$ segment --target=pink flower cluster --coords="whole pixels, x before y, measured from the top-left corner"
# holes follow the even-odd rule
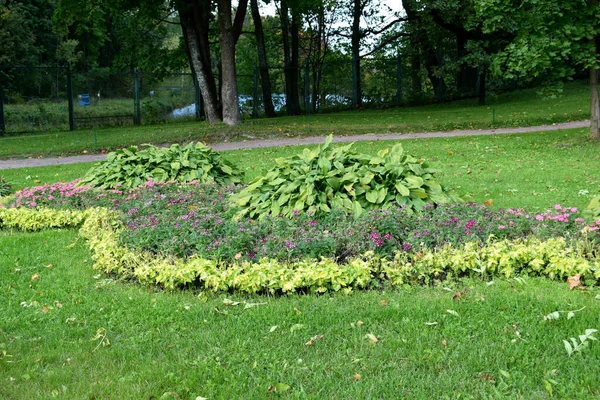
[[[556,212],[557,213],[553,213],[548,211],[541,214],[537,214],[535,217],[536,220],[541,221],[555,221],[565,223],[569,223],[571,215],[578,212],[578,208],[570,207],[563,208],[561,205],[557,204],[553,207]],[[581,218],[576,218],[573,222],[580,223],[586,222]]]
[[[80,178],[71,182],[62,182],[51,184],[53,185],[46,184],[42,186],[35,186],[26,188],[16,192],[15,202],[10,206],[13,208],[25,206],[30,207],[36,207],[39,202],[47,201],[51,201],[55,199],[55,197],[73,197],[91,190],[93,189],[88,186],[80,186],[78,185]]]

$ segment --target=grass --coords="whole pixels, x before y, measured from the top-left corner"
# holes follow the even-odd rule
[[[481,203],[491,198],[495,207],[527,207],[533,209],[552,207],[555,203],[581,208],[586,206],[592,196],[600,194],[600,179],[593,171],[600,169],[600,143],[589,142],[586,129],[474,137],[421,139],[401,141],[406,151],[427,160],[433,166],[439,169],[439,181],[456,189],[458,193],[471,195],[473,200]],[[83,175],[90,165],[85,163],[59,166],[6,170],[0,172],[17,189],[30,185],[72,180]],[[274,158],[288,156],[300,151],[302,147],[290,146],[286,147],[230,151],[222,153],[224,157],[245,170],[248,181],[274,166]],[[392,146],[396,141],[380,141],[376,142],[360,142],[355,144],[357,151],[373,154],[383,148]]]
[[[557,398],[591,398],[600,394],[597,378],[600,373],[600,344],[596,342],[569,358],[561,341],[598,327],[599,300],[594,298],[598,290],[569,291],[567,284],[532,278],[511,281],[445,283],[448,287],[426,287],[339,295],[270,297],[186,292],[167,293],[98,276],[91,268],[90,255],[73,230],[27,234],[6,231],[0,233],[2,265],[0,279],[6,292],[0,299],[3,318],[0,324],[0,397],[5,399],[68,398],[180,398],[185,399],[278,398],[268,389],[280,384],[282,398],[548,398],[550,388]],[[571,319],[544,321],[543,316],[558,310],[574,310],[586,307]],[[244,310],[242,306],[225,306],[224,299],[263,304]],[[325,335],[310,346],[305,345],[314,335]],[[461,300],[453,300],[456,292],[467,290]],[[371,333],[379,340],[375,344],[366,335]]]
[[[583,334],[586,329],[600,329],[598,288],[570,291],[567,284],[531,277],[514,280],[444,282],[435,286],[315,296],[299,295],[276,297],[178,291],[170,293],[132,283],[116,281],[93,270],[90,254],[73,229],[32,233],[0,231],[0,281],[4,290],[0,300],[0,399],[89,398],[174,399],[291,398],[304,399],[341,398],[577,398],[586,399],[600,396],[599,374],[600,343],[595,342],[569,358],[562,341]],[[600,166],[599,144],[588,142],[585,129],[508,135],[402,141],[404,148],[440,168],[440,181],[472,195],[477,202],[493,198],[494,206],[546,208],[558,203],[582,208],[600,189],[596,172]],[[1,171],[17,187],[71,180],[82,175],[89,164],[68,165]],[[242,166],[250,179],[273,165],[273,158],[297,153],[297,147],[228,151],[224,157]],[[357,150],[371,153],[393,144],[389,142],[357,142]],[[571,320],[563,313],[558,320],[544,321],[544,316],[556,311],[579,310]],[[224,304],[225,299],[262,304],[246,309]]]
[[[338,113],[268,119],[246,120],[241,126],[229,127],[222,124],[210,125],[203,122],[187,122],[148,126],[101,129],[90,129],[39,135],[11,136],[0,138],[0,158],[78,154],[83,151],[94,152],[104,149],[113,149],[134,144],[184,142],[194,140],[200,140],[211,143],[229,140],[245,140],[259,138],[336,134],[345,135],[368,133],[436,131],[498,127],[531,126],[589,118],[589,90],[583,82],[567,84],[563,96],[553,99],[541,99],[533,89],[499,95],[484,107],[477,106],[475,99],[428,106],[342,112]]]

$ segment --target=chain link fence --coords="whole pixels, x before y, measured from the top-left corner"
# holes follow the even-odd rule
[[[60,67],[0,67],[0,134],[18,134],[158,123],[173,121],[202,119],[202,101],[198,85],[192,74],[185,73],[166,75],[140,71],[122,72],[103,70],[85,73],[79,73]],[[320,64],[306,63],[292,72],[297,78],[299,114],[307,114],[330,112],[354,108],[359,101],[361,108],[377,108],[413,105],[475,97],[479,90],[479,74],[469,84],[459,83],[456,72],[436,71],[437,79],[422,67],[415,70],[407,58],[393,59],[365,59],[361,61],[360,78],[361,95],[359,100],[353,61],[347,60]],[[259,69],[255,67],[254,74],[238,76],[239,104],[243,119],[258,118],[265,115],[264,101]],[[274,111],[280,115],[286,115],[288,111],[285,76],[287,71],[282,67],[270,67],[269,73]],[[500,91],[517,89],[518,85],[515,81],[506,82],[489,80],[486,85]]]

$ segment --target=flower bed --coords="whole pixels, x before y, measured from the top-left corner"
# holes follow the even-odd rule
[[[402,208],[370,211],[357,218],[336,212],[318,218],[306,213],[296,213],[290,218],[270,217],[259,220],[235,220],[227,199],[240,186],[158,183],[148,181],[143,187],[130,191],[97,191],[75,183],[48,185],[21,190],[0,212],[0,228],[35,230],[60,227],[81,227],[81,233],[92,250],[96,268],[108,273],[173,288],[192,285],[204,289],[286,293],[302,290],[321,292],[328,290],[349,290],[388,284],[394,285],[426,283],[436,279],[468,275],[494,276],[499,274],[509,277],[524,273],[562,278],[579,273],[589,280],[600,280],[598,249],[600,220],[588,225],[580,218],[578,210],[557,205],[547,212],[532,214],[517,209],[495,210],[472,204],[426,207],[419,216]]]
[[[141,188],[129,191],[114,190],[102,191],[71,183],[33,187],[17,193],[10,207],[45,207],[82,210],[93,207],[104,207],[118,211],[126,228],[119,236],[119,243],[134,250],[165,254],[185,259],[196,255],[203,258],[230,262],[242,260],[252,261],[264,257],[289,262],[310,258],[329,257],[341,263],[370,251],[379,256],[393,257],[397,251],[416,252],[426,249],[437,249],[449,244],[459,246],[473,241],[482,245],[490,240],[514,240],[534,237],[540,240],[562,237],[571,245],[584,240],[592,250],[598,248],[600,220],[589,225],[580,217],[577,209],[555,205],[551,210],[541,213],[530,213],[518,209],[496,210],[473,204],[426,206],[419,215],[403,207],[384,210],[371,210],[358,217],[348,216],[338,211],[317,218],[309,213],[295,212],[291,218],[267,217],[257,220],[232,218],[237,210],[229,205],[228,198],[243,187],[238,185],[156,183],[148,180]]]

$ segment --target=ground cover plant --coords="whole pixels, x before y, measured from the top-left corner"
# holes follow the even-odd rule
[[[147,143],[153,144],[198,141],[210,143],[235,140],[246,140],[286,136],[327,135],[332,133],[338,135],[362,134],[367,133],[442,131],[457,129],[475,129],[497,127],[531,126],[584,119],[589,118],[589,88],[583,81],[565,85],[565,95],[552,99],[543,99],[536,95],[535,89],[503,94],[484,107],[478,106],[476,100],[471,100],[435,105],[376,110],[354,111],[293,117],[282,117],[270,119],[246,120],[241,126],[231,127],[194,122],[165,124],[156,126],[124,127],[105,129],[83,129],[71,132],[4,137],[0,138],[0,158],[23,157],[30,155],[55,155],[78,154],[84,152],[98,152]]]

